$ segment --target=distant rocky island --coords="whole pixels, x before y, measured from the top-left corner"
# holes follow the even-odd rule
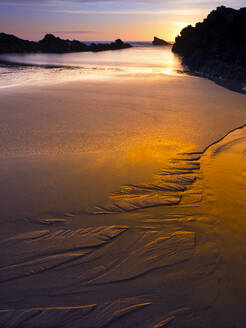
[[[75,40],[71,41],[62,39],[51,34],[47,34],[43,39],[37,42],[24,40],[17,37],[16,36],[3,33],[0,33],[0,54],[7,53],[58,53],[81,52],[92,51],[94,52],[110,50],[116,50],[128,48],[132,47],[129,43],[125,43],[119,39],[114,42],[105,44],[99,43],[92,43],[88,45],[82,42]]]
[[[203,22],[196,24],[194,28],[190,25],[183,29],[180,34],[176,39],[172,49],[176,53],[182,56],[184,65],[188,67],[190,71],[201,75],[222,83],[227,83],[227,86],[233,86],[241,88],[245,85],[246,81],[246,8],[242,8],[238,10],[221,6],[211,12]]]
[[[155,46],[163,46],[172,45],[166,41],[155,36],[153,42],[151,43]]]

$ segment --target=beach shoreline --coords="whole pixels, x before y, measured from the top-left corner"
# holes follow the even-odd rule
[[[0,232],[2,265],[0,269],[0,324],[45,328],[50,325],[68,327],[139,327],[154,327],[164,323],[172,327],[207,327],[221,328],[244,317],[244,310],[240,301],[246,294],[244,287],[244,262],[238,253],[244,254],[244,179],[238,179],[244,174],[245,128],[236,129],[246,122],[246,99],[243,95],[221,87],[206,79],[182,74],[133,74],[125,77],[103,73],[107,77],[102,80],[95,76],[89,80],[82,79],[68,80],[69,76],[44,83],[42,76],[21,85],[0,89],[0,215],[2,228]],[[235,206],[239,200],[242,210],[235,212]],[[233,267],[229,266],[233,258]]]

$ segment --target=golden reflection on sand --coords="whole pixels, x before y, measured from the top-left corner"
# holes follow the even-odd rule
[[[163,324],[181,328],[194,327],[240,327],[245,322],[246,276],[245,164],[246,129],[237,130],[207,148],[205,152],[197,152],[246,119],[245,96],[230,92],[204,79],[161,75],[157,66],[156,79],[144,79],[142,75],[136,79],[115,79],[111,81],[76,82],[43,87],[28,88],[1,90],[0,168],[1,200],[0,259],[0,290],[1,300],[0,321],[14,326],[47,327],[47,322],[57,328],[65,321],[64,327],[157,327]]]
[[[126,218],[130,217],[138,222],[142,222],[142,229],[151,229],[145,223],[152,223],[152,230],[157,225],[160,231],[170,232],[177,231],[185,233],[189,231],[195,234],[195,251],[192,258],[199,262],[200,269],[192,267],[192,261],[188,264],[183,274],[196,275],[197,285],[193,291],[195,295],[200,290],[203,300],[208,303],[210,308],[205,310],[212,316],[216,313],[215,327],[224,327],[225,323],[229,321],[229,326],[235,322],[240,325],[240,315],[244,310],[244,300],[246,296],[246,241],[245,237],[246,229],[245,209],[246,199],[246,127],[232,131],[224,138],[208,147],[204,152],[180,154],[170,162],[169,166],[147,183],[123,185],[119,190],[111,193],[108,202],[89,209],[88,213],[92,215],[103,215],[107,217],[111,215],[120,215]],[[209,283],[208,291],[206,283],[205,276]],[[212,288],[210,284],[218,285]],[[224,313],[228,310],[228,315]]]
[[[31,285],[32,296],[23,301],[30,314],[25,316],[25,322],[35,323],[37,310],[45,324],[49,320],[56,325],[65,317],[70,317],[70,322],[86,322],[87,326],[94,326],[95,320],[103,327],[113,320],[121,327],[127,322],[136,327],[141,321],[141,327],[147,328],[159,323],[175,323],[177,327],[187,328],[190,321],[195,328],[203,321],[205,327],[233,327],[234,322],[238,328],[244,314],[244,301],[246,294],[246,251],[245,188],[246,127],[234,131],[201,152],[185,152],[177,154],[170,145],[167,159],[155,148],[133,151],[117,159],[112,157],[98,157],[98,163],[93,154],[88,158],[73,159],[67,167],[70,173],[64,170],[64,163],[60,163],[53,172],[53,184],[57,183],[65,172],[62,188],[67,194],[71,192],[66,184],[74,174],[76,179],[84,178],[82,198],[88,197],[89,192],[98,202],[91,207],[78,211],[74,205],[64,213],[55,211],[44,216],[26,216],[27,227],[31,230],[3,238],[1,242],[8,254],[0,271],[0,291],[9,293],[6,298],[10,303],[18,295],[27,295]],[[145,172],[143,159],[147,150],[150,154],[149,161],[161,161],[163,166],[154,176]],[[0,319],[8,322],[11,314],[21,325],[23,318],[23,309],[7,309],[0,311]],[[88,174],[92,174],[95,184],[91,190],[89,184]],[[128,312],[141,310],[141,315],[128,316]],[[82,163],[86,165],[86,175],[78,177],[83,171]],[[110,159],[109,167],[105,168],[106,158]],[[108,192],[108,199],[99,195]],[[132,178],[128,172],[132,163]],[[112,176],[120,171],[124,176]],[[23,220],[19,220],[19,225],[23,230]],[[29,284],[19,284],[24,278]],[[120,185],[127,177],[129,183]],[[36,307],[31,306],[34,300],[38,303]],[[125,172],[123,157],[127,163]],[[150,315],[155,310],[156,318]],[[118,178],[118,188],[114,183]],[[36,190],[32,184],[31,192]],[[8,291],[4,286],[11,286]],[[106,177],[107,183],[102,183]],[[124,319],[118,314],[124,314]]]

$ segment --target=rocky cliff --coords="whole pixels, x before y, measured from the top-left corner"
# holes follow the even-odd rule
[[[218,81],[236,81],[242,85],[246,83],[246,8],[242,8],[238,10],[221,6],[211,12],[204,21],[195,25],[195,27],[189,26],[183,29],[177,37],[173,46],[173,51],[182,56],[183,62],[191,71]]]
[[[171,44],[166,41],[157,37],[154,37],[154,39],[152,43],[154,46],[166,46]]]
[[[0,53],[33,53],[37,52],[46,53],[64,53],[73,52],[94,51],[117,50],[131,47],[131,45],[123,42],[119,39],[114,42],[107,44],[98,44],[92,43],[88,45],[79,41],[64,40],[51,34],[47,34],[41,41],[37,42],[23,40],[12,35],[4,34],[6,33],[0,33]]]

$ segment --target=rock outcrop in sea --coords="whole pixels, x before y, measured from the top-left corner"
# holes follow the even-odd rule
[[[175,43],[172,51],[182,56],[184,65],[188,67],[190,71],[220,82],[225,83],[235,82],[241,88],[246,82],[246,8],[242,8],[238,10],[221,6],[211,12],[203,22],[197,23],[194,27],[190,25],[186,27],[181,31],[180,35],[176,37]]]
[[[115,50],[129,48],[132,46],[128,43],[125,43],[119,39],[114,42],[105,44],[96,43],[92,43],[88,45],[82,42],[75,40],[71,41],[62,39],[51,34],[47,34],[43,39],[38,42],[24,40],[17,37],[16,36],[3,33],[0,33],[0,53],[57,53],[81,52],[88,51],[92,51],[96,52],[98,51]]]
[[[171,44],[166,41],[155,36],[153,42],[151,43],[155,46],[166,46]]]

